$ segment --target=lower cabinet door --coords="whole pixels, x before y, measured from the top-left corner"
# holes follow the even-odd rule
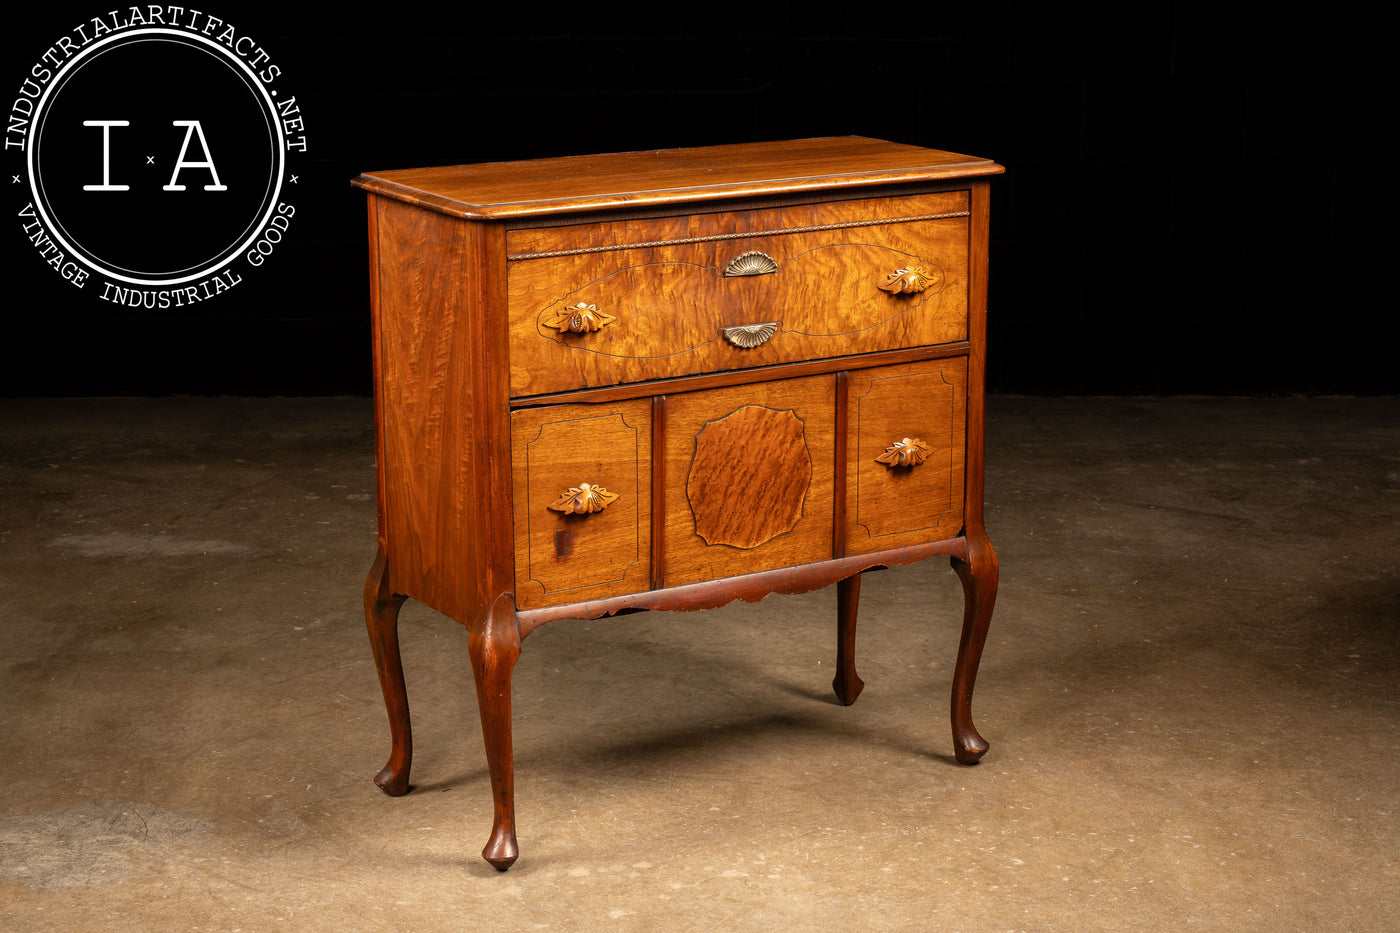
[[[847,496],[845,526],[845,553],[860,554],[958,536],[963,529],[966,447],[967,359],[961,357],[849,372],[847,390]]]
[[[665,508],[664,585],[675,586],[829,559],[833,549],[833,506],[835,375],[822,375],[666,396],[665,409]]]
[[[516,595],[519,608],[533,609],[632,594],[653,588],[652,500],[662,503],[659,575],[662,586],[672,587],[831,559],[841,536],[845,554],[855,555],[955,537],[962,532],[966,451],[967,360],[962,357],[850,371],[845,376],[845,453],[838,456],[837,397],[841,380],[830,374],[666,395],[662,422],[653,431],[651,398],[596,405],[576,404],[517,410],[511,414]],[[836,512],[836,475],[845,472],[845,517]],[[654,434],[664,439],[655,459],[651,448]]]
[[[518,410],[511,414],[516,594],[518,608],[529,609],[591,600],[647,590],[650,586],[651,519],[651,404],[649,398],[604,405],[568,405]]]

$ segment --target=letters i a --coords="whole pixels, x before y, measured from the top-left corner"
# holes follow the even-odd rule
[[[174,120],[171,125],[186,127],[184,139],[169,182],[161,188],[165,191],[184,191],[187,187],[178,183],[179,172],[184,168],[207,168],[212,178],[212,184],[203,185],[204,191],[228,191],[227,187],[221,183],[200,122],[196,120]],[[102,183],[98,185],[83,185],[83,191],[128,191],[130,186],[112,184],[110,175],[111,127],[116,126],[125,127],[130,125],[130,121],[120,120],[84,120],[84,126],[102,126],[103,140],[103,166]],[[204,161],[187,161],[186,157],[191,140],[196,135],[204,157]]]

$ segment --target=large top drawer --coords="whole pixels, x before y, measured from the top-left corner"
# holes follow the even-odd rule
[[[955,191],[515,230],[507,235],[511,394],[520,396],[956,341],[967,338],[968,191]]]

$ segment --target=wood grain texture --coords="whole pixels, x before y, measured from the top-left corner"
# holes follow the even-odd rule
[[[825,466],[834,460],[834,376],[819,376],[686,394],[667,396],[666,460],[679,476],[673,476],[664,494],[666,509],[665,585],[672,586],[830,558],[833,478]],[[752,547],[707,543],[697,530],[697,518],[720,509],[741,510],[740,526],[768,528],[788,521],[793,498],[785,493],[774,501],[761,492],[744,498],[725,497],[722,502],[692,502],[685,477],[689,476],[696,459],[697,440],[709,427],[749,406],[787,414],[801,424],[803,448],[810,463],[816,466],[803,496],[799,518],[788,531]],[[749,443],[740,435],[729,435],[725,442],[736,472],[747,469],[755,476],[769,475],[764,463],[768,452],[762,443]]]
[[[800,520],[813,472],[812,456],[807,447],[803,421],[791,410],[779,411],[759,405],[746,405],[715,421],[706,422],[695,439],[695,451],[686,485],[686,495],[694,520],[695,531],[708,546],[723,545],[751,550],[793,529]]]
[[[834,425],[835,433],[832,464],[833,490],[832,554],[833,558],[842,558],[846,556],[845,544],[847,516],[849,504],[847,473],[848,469],[849,427],[849,371],[836,373],[834,388]]]
[[[836,192],[852,188],[998,174],[1002,167],[986,159],[861,137],[848,136],[508,162],[371,172],[358,176],[353,183],[366,190],[438,212],[472,219],[507,219],[561,213],[651,206],[821,190]]]
[[[610,406],[575,405],[521,410],[512,413],[513,489],[515,524],[515,590],[517,605],[522,609],[605,597],[650,587],[652,430],[650,401],[641,399]],[[617,497],[604,510],[588,514],[563,514],[551,508],[561,494],[584,483],[601,485]]]
[[[664,548],[665,544],[665,492],[668,487],[670,474],[666,467],[666,396],[659,394],[651,398],[651,448],[652,452],[651,525],[651,589],[657,589],[663,585],[665,564]]]
[[[966,358],[954,358],[850,373],[848,388],[847,500],[845,552],[852,555],[957,535],[963,526],[967,368]],[[924,460],[916,466],[891,466],[881,461],[888,447],[906,437],[919,437],[929,448]]]
[[[521,260],[510,262],[511,390],[519,396],[960,341],[967,335],[967,217],[913,221],[705,242],[666,242],[686,234],[723,229],[775,230],[861,218],[897,218],[967,207],[967,191],[955,191],[892,199],[877,199],[616,223],[601,232],[590,226],[514,232],[511,237],[560,233],[570,244],[597,244],[630,237],[662,241],[662,245]],[[602,331],[563,334],[549,325],[567,309],[582,302],[618,319]],[[912,264],[928,269],[933,277],[925,292],[893,295],[879,288],[892,272]],[[725,277],[724,270],[732,258],[757,249],[777,261],[779,272],[756,276]],[[777,321],[777,333],[757,347],[741,348],[723,338],[725,328]]]
[[[379,467],[391,588],[465,623],[499,594],[513,590],[511,487],[503,274],[491,274],[503,254],[502,229],[421,211],[390,200],[378,204],[378,280],[375,336],[381,406]]]

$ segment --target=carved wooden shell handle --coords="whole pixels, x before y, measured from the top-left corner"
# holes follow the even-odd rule
[[[619,498],[619,494],[610,492],[600,486],[584,482],[577,487],[570,488],[555,502],[549,505],[548,509],[570,514],[585,514],[600,512],[613,502]]]
[[[559,314],[544,322],[545,326],[555,329],[561,333],[584,333],[595,332],[616,321],[616,317],[599,310],[596,305],[581,302],[573,306],[566,308]]]
[[[882,454],[874,459],[878,462],[883,463],[890,467],[911,467],[916,466],[924,462],[930,452],[931,448],[919,439],[906,438],[896,441]]]
[[[912,266],[899,269],[887,275],[883,282],[879,284],[878,288],[891,294],[914,294],[924,292],[934,281],[936,274],[927,270],[920,266]]]

